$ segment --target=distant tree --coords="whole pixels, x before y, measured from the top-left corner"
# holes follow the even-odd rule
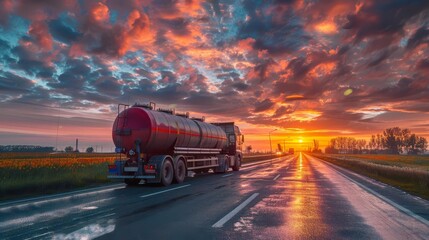
[[[383,139],[381,134],[377,134],[376,137],[376,149],[377,151],[381,150],[381,149],[383,145]]]
[[[376,143],[375,142],[375,135],[372,135],[368,144],[368,148],[371,150],[375,148]]]
[[[416,149],[416,144],[418,140],[418,137],[411,133],[412,132],[408,129],[402,129],[398,127],[393,127],[395,128],[389,128],[385,130],[384,130],[382,138],[383,147],[387,149],[389,153],[396,154],[402,153],[404,149],[408,151],[414,152]]]
[[[345,137],[338,137],[337,140],[337,146],[339,150],[339,153],[345,153],[345,152],[347,149],[347,138]]]
[[[73,152],[73,150],[74,150],[72,146],[68,146],[65,148],[65,152]]]
[[[417,139],[416,148],[418,151],[419,152],[423,153],[427,150],[428,146],[428,142],[426,138],[422,137],[418,137]]]
[[[251,153],[252,149],[252,146],[250,145],[249,144],[246,148],[247,153]]]
[[[94,152],[94,148],[91,146],[86,149],[86,153],[93,153]]]
[[[402,152],[403,138],[403,132],[399,127],[395,127],[393,128],[389,128],[384,130],[383,133],[383,143],[384,147],[388,150],[389,153],[394,154],[398,154]]]
[[[319,141],[314,139],[313,140],[313,148],[312,152],[319,153],[321,153],[321,149],[319,149]],[[326,153],[326,148],[325,151]]]
[[[52,152],[54,151],[54,147],[37,146],[31,145],[5,145],[7,146],[0,145],[0,152]]]
[[[338,154],[338,148],[337,150],[334,146],[330,145],[325,148],[325,153],[330,154]]]
[[[334,149],[338,149],[337,139],[335,138],[334,138],[330,140],[330,145],[328,146]]]
[[[362,150],[365,149],[366,144],[366,140],[362,139],[359,139],[355,142],[357,142],[357,146],[359,150],[359,153],[362,153]]]
[[[418,152],[416,147],[418,139],[418,138],[419,137],[414,134],[410,134],[408,138],[405,141],[405,148],[408,154],[417,154]]]

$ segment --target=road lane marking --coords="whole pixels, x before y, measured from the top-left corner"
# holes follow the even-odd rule
[[[87,207],[83,207],[82,210],[94,210],[98,208],[97,206],[85,206]]]
[[[108,213],[112,211],[113,210],[115,209],[113,208],[109,208],[109,209],[97,212],[91,213],[93,214],[88,214],[86,215],[73,218],[72,217],[72,221],[75,221],[81,219],[92,217],[102,214]],[[43,222],[39,222],[39,223],[43,223],[48,221],[41,221]]]
[[[140,196],[140,198],[144,198],[160,194],[171,191],[187,187],[191,186],[191,184],[187,184],[187,185],[180,186],[178,187],[165,190],[149,194]]]
[[[84,203],[79,205],[75,205],[71,207],[58,209],[51,211],[47,211],[34,214],[30,216],[24,216],[0,222],[0,228],[7,228],[13,230],[15,230],[21,227],[32,226],[35,222],[39,222],[43,220],[47,221],[59,218],[64,217],[70,214],[78,211],[81,212],[83,207],[98,204],[109,201],[117,197],[105,198],[107,199],[96,200],[88,203]],[[18,226],[18,228],[13,228],[14,226]],[[83,210],[86,211],[92,211],[90,210]]]
[[[226,174],[222,176],[222,178],[225,177],[232,176],[234,174],[232,173],[228,174]]]
[[[50,199],[42,200],[31,202],[32,201],[25,203],[19,204],[21,201],[6,203],[4,205],[10,205],[2,208],[0,204],[0,212],[6,211],[13,208],[20,208],[34,205],[43,204],[60,201],[62,200],[66,200],[78,197],[80,197],[97,194],[107,192],[113,191],[119,189],[125,188],[125,186],[119,186],[121,187],[116,187],[95,191],[90,191],[77,194],[73,195],[71,195],[73,192],[61,194],[56,195],[55,197]],[[62,195],[70,195],[71,196],[58,197],[57,199],[57,196],[61,196]],[[17,205],[13,205],[16,204],[17,202]]]
[[[50,231],[48,232],[34,236],[33,236],[29,238],[24,239],[27,240],[39,238],[43,236],[45,236],[53,233],[55,232]]]
[[[386,202],[403,212],[419,221],[428,226],[429,226],[429,221],[416,214],[410,210],[404,207],[403,207],[389,199],[379,194],[373,190],[358,182],[352,179],[340,172],[330,163],[328,163],[324,161],[324,163],[325,163],[330,166],[333,170],[339,174],[353,183],[382,200]],[[310,157],[313,158],[314,160],[314,157]]]
[[[241,166],[244,170],[244,168],[249,168],[253,166],[265,164],[270,163],[272,163],[272,161],[279,162],[287,160],[290,160],[291,158],[287,156],[283,157],[280,157],[267,160],[251,162],[251,163],[242,164]]]
[[[280,177],[280,174],[279,174],[275,177],[274,178],[273,180],[275,181],[276,180]]]
[[[227,222],[232,218],[246,206],[259,195],[259,193],[255,193],[251,195],[251,196],[238,206],[222,218],[219,221],[212,225],[213,228],[221,228]]]

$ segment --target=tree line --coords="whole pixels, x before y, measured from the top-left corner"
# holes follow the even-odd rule
[[[54,147],[44,146],[24,145],[0,145],[0,152],[44,152],[48,153],[56,151]],[[69,146],[68,146],[63,150],[68,153],[73,152],[79,152],[78,150],[76,151],[73,147]],[[95,149],[91,146],[87,148],[85,152],[88,153],[93,153]]]
[[[331,139],[329,145],[325,149],[325,153],[361,153],[365,152],[374,153],[379,153],[398,154],[402,153],[413,154],[417,154],[424,153],[428,147],[428,142],[426,138],[416,135],[406,128],[402,129],[398,127],[385,129],[381,134],[372,135],[368,143],[365,139],[356,139],[352,137],[338,137]]]
[[[54,147],[43,146],[25,145],[0,145],[0,152],[52,152],[54,151]]]

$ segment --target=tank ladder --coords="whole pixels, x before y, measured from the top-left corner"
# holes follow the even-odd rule
[[[127,120],[128,111],[124,112],[125,113],[121,116],[120,114],[123,110],[124,111],[129,108],[129,105],[125,104],[118,104],[118,110],[117,115],[118,121],[115,123],[117,124],[116,129],[118,129],[120,120],[123,119],[121,129],[123,129],[123,127],[124,127]],[[122,108],[122,111],[121,110]]]

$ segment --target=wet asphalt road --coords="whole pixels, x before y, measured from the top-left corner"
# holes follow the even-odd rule
[[[126,187],[122,184],[114,184],[99,188],[52,196],[6,203],[0,203],[0,239],[79,239],[99,237],[101,239],[429,239],[429,202],[409,195],[391,187],[331,165],[307,155],[301,154],[244,166],[240,172],[230,172],[226,174],[207,174],[185,179],[184,183],[167,187],[151,186]]]

